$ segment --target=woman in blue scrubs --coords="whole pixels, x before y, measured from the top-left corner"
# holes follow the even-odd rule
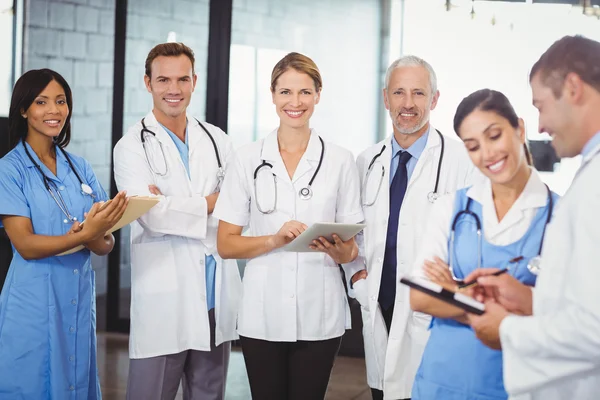
[[[527,268],[528,261],[540,254],[546,225],[550,221],[552,208],[558,199],[542,181],[538,173],[530,164],[523,120],[518,118],[507,98],[500,92],[484,89],[469,95],[459,104],[454,120],[455,131],[462,140],[471,159],[485,177],[482,181],[438,200],[432,213],[428,229],[427,240],[423,245],[415,266],[416,274],[446,286],[457,287],[457,280],[465,279],[471,272],[480,267],[509,268],[509,273],[525,284],[533,286],[537,277]],[[412,400],[500,400],[508,397],[503,385],[502,352],[484,346],[467,323],[464,311],[417,291],[411,290],[410,296],[411,306],[415,312],[432,315],[429,337],[412,391]],[[481,238],[477,233],[478,224],[481,228]],[[450,239],[454,229],[454,243]]]
[[[100,208],[107,196],[87,161],[64,150],[71,137],[70,120],[72,108],[71,90],[61,75],[48,69],[27,71],[15,84],[9,114],[9,140],[12,150],[0,160],[0,218],[13,246],[13,258],[0,297],[0,399],[101,399],[96,363],[96,327],[94,274],[90,261],[91,252],[102,255],[112,251],[114,236],[105,234],[122,216],[127,204],[125,194],[121,193],[104,208]],[[63,256],[58,255],[80,245],[86,246],[82,250]]]

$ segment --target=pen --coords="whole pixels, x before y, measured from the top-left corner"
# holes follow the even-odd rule
[[[477,279],[474,280],[469,282],[466,282],[458,286],[459,289],[464,289],[473,286],[477,284]],[[487,276],[498,276],[504,273],[508,272],[509,269],[508,268],[504,268],[489,275]]]

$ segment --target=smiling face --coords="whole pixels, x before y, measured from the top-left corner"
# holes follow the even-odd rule
[[[519,127],[513,127],[508,120],[495,112],[476,109],[463,120],[458,130],[459,135],[463,141],[470,157],[474,165],[495,184],[507,184],[524,168],[528,168],[526,156],[524,151],[525,133],[523,121],[519,118]]]
[[[281,126],[287,126],[293,128],[300,128],[308,125],[310,118],[314,111],[315,105],[320,101],[320,92],[316,89],[314,81],[308,74],[290,68],[279,76],[272,92],[272,99],[279,117]]]
[[[534,75],[531,81],[533,104],[538,110],[539,114],[539,133],[546,132],[553,138],[551,143],[559,157],[573,157],[580,153],[586,141],[580,140],[578,133],[579,129],[578,124],[578,118],[576,114],[568,100],[568,96],[565,92],[565,85],[563,85],[561,97],[556,97],[553,89],[544,84],[539,73]]]
[[[431,110],[435,109],[440,92],[432,93],[429,74],[426,68],[422,66],[404,66],[395,69],[391,72],[388,87],[383,92],[385,105],[389,113],[394,129],[394,133],[409,135],[417,133],[423,133],[427,128]]]
[[[36,135],[41,135],[52,138],[58,137],[64,127],[70,112],[64,88],[56,81],[52,80],[34,100],[26,111],[22,110],[22,115],[27,121],[28,131],[27,136]]]
[[[176,118],[183,114],[191,101],[191,96],[194,90],[197,78],[193,72],[192,61],[185,55],[177,56],[160,56],[155,58],[152,63],[151,72],[151,77],[147,76],[144,77],[147,90],[152,94],[153,100],[154,112],[158,120],[162,116],[172,118]]]

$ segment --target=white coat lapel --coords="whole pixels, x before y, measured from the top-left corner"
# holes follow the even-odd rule
[[[291,179],[290,179],[282,159],[279,151],[277,137],[277,130],[274,130],[264,139],[261,154],[261,159],[272,164],[272,173],[276,175],[282,182],[291,182]]]
[[[321,143],[317,134],[311,129],[311,135],[305,152],[301,158],[299,163],[294,174],[292,181],[295,183],[306,174],[310,172],[313,173],[316,169],[320,158],[321,152]]]
[[[187,192],[191,194],[192,190],[191,183],[184,165],[178,150],[169,134],[163,129],[154,116],[153,112],[149,112],[145,118],[145,122],[147,129],[155,133],[156,137],[161,144],[166,158],[169,171],[165,177],[169,177],[181,180],[181,184],[188,188]],[[189,138],[189,130],[188,132],[188,140]]]
[[[409,181],[408,187],[410,187],[420,176],[424,171],[425,165],[432,162],[435,164],[430,167],[437,169],[437,164],[439,161],[436,155],[438,148],[441,145],[440,138],[437,132],[434,128],[430,126],[430,128],[425,148],[417,162],[417,163]],[[432,185],[436,184],[432,181]],[[433,185],[432,188],[433,191]]]
[[[376,205],[378,209],[380,209],[383,214],[387,216],[389,212],[389,207],[390,175],[391,161],[392,155],[391,140],[391,136],[384,141],[381,145],[385,144],[386,148],[376,162],[377,163],[382,163],[384,168],[384,173],[382,185],[378,197],[377,195]],[[373,173],[371,179],[376,179]],[[373,156],[376,154],[375,152]]]

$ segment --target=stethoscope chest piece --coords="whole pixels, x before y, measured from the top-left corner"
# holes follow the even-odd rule
[[[91,187],[85,183],[82,183],[81,185],[81,189],[84,194],[88,195],[93,196],[93,191]]]
[[[536,275],[538,275],[540,271],[541,258],[539,255],[530,259],[527,265],[527,267],[531,274],[538,276]]]
[[[435,201],[441,196],[438,193],[434,192],[429,192],[427,197],[429,202],[431,203],[435,203]]]
[[[299,195],[300,199],[304,200],[308,200],[312,198],[313,194],[312,189],[309,187],[304,187],[299,191]]]

